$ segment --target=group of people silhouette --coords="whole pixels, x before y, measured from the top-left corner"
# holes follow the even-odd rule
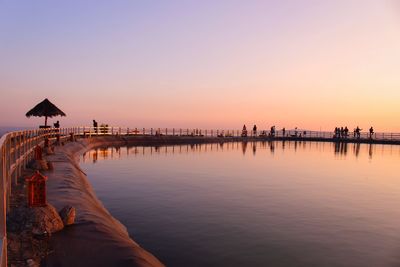
[[[335,127],[334,134],[334,138],[347,138],[349,133],[349,130],[347,126],[345,127]]]
[[[350,132],[347,126],[343,127],[335,127],[334,132],[333,138],[342,139],[348,138],[350,136]],[[263,136],[274,137],[276,136],[276,129],[275,125],[270,127],[270,131],[269,132],[264,130],[259,133],[259,136]],[[353,130],[353,137],[359,139],[361,138],[361,133],[362,129],[358,126]],[[299,133],[296,126],[294,133],[290,133],[290,137],[300,137],[305,136],[307,132],[305,131]],[[242,133],[241,136],[243,137],[247,137],[248,133],[246,126],[247,125],[243,125]],[[374,128],[371,126],[369,130],[369,137],[371,140],[374,136],[375,132],[374,133]],[[254,125],[252,131],[252,136],[257,136],[258,134],[257,129],[257,125]],[[282,137],[286,137],[286,130],[287,129],[283,128],[278,132],[280,132],[279,136],[282,135]]]
[[[349,130],[346,125],[346,127],[335,127],[334,134],[333,138],[348,138],[349,136]],[[361,133],[362,129],[357,126],[353,131],[353,138],[361,139]],[[374,130],[372,126],[371,126],[369,130],[369,138],[371,138],[372,139],[374,135]]]
[[[274,137],[276,133],[276,129],[275,126],[271,126],[270,131],[268,134],[267,131],[262,131],[260,132],[260,136],[267,136]],[[241,136],[243,137],[247,137],[248,135],[248,133],[246,125],[243,125]],[[257,125],[254,125],[252,131],[252,136],[257,136],[258,132],[257,131]],[[285,134],[285,128],[282,129],[283,137]]]

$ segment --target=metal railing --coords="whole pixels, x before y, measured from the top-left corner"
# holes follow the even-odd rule
[[[29,162],[33,159],[35,147],[38,145],[43,146],[46,139],[53,141],[63,142],[69,139],[71,135],[80,136],[86,138],[101,136],[154,136],[158,137],[165,136],[208,137],[230,138],[237,137],[243,137],[243,130],[218,129],[168,128],[140,128],[118,127],[101,126],[97,127],[81,126],[71,128],[26,130],[13,132],[5,134],[0,138],[0,173],[1,177],[0,188],[0,251],[0,267],[7,267],[7,236],[6,223],[7,213],[10,209],[10,198],[12,190],[12,183],[17,184],[19,178]],[[266,130],[250,131],[247,131],[247,137],[255,139],[274,138],[296,139],[300,138],[313,140],[318,139],[322,140],[336,138],[334,133],[330,132],[316,131],[286,130],[288,131],[279,130],[272,133]],[[359,136],[351,134],[341,139],[356,139],[365,140],[369,139],[400,142],[400,133],[375,133],[372,135],[363,131]]]
[[[104,126],[94,127],[82,126],[74,128],[76,134],[86,137],[114,135],[143,136],[186,136],[209,137],[222,137],[226,138],[233,137],[243,137],[243,130],[225,129],[176,128],[140,128],[118,127]],[[272,135],[270,130],[262,130],[252,131],[248,130],[246,137],[263,138],[273,137],[282,138],[327,139],[337,139],[356,140],[354,139],[366,140],[373,139],[371,140],[400,141],[400,133],[388,133],[380,132],[371,134],[368,132],[360,132],[359,136],[351,132],[345,136],[337,137],[334,132],[320,131],[286,130],[287,131],[277,130]]]

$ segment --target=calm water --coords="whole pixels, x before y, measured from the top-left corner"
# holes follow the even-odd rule
[[[168,266],[188,267],[199,266],[333,266],[400,266],[400,178],[399,173],[400,147],[377,145],[336,145],[332,143],[294,142],[262,142],[252,143],[239,143],[187,146],[111,148],[93,150],[82,156],[81,164],[99,197],[111,213],[127,227],[131,236]]]

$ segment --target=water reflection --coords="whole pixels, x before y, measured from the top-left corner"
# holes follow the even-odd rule
[[[318,142],[296,141],[254,141],[252,142],[226,142],[207,144],[192,144],[164,146],[127,146],[122,149],[121,147],[102,147],[91,150],[83,154],[82,158],[83,162],[90,160],[95,163],[100,159],[117,159],[126,156],[132,155],[161,154],[190,153],[195,152],[210,151],[217,152],[241,150],[242,154],[246,156],[249,145],[250,145],[253,157],[260,152],[268,151],[271,155],[275,153],[277,147],[279,151],[291,150],[296,152],[297,150],[303,151],[311,149],[317,149],[321,151],[331,150],[335,156],[347,158],[349,156],[348,152],[350,145],[352,149],[352,153],[350,156],[359,157],[363,147],[370,160],[371,160],[378,149],[379,151],[390,150],[393,154],[393,149],[398,151],[399,146],[393,145],[367,144],[340,142]]]
[[[400,201],[400,183],[397,174],[400,146],[323,142],[287,141],[233,142],[207,144],[190,144],[170,146],[130,146],[94,149],[82,155],[82,166],[100,199],[111,213],[125,225],[132,236],[144,247],[153,253],[168,266],[214,266],[225,267],[248,266],[256,267],[271,266],[351,266],[355,267],[374,266],[399,266],[400,236],[400,212],[398,208]]]

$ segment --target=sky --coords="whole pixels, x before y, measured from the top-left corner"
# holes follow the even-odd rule
[[[130,127],[222,128],[239,129],[244,124],[250,125],[257,124],[260,130],[271,126],[317,130],[330,130],[337,126],[360,127],[366,129],[373,125],[376,131],[400,131],[400,2],[393,0],[349,0],[321,1],[317,0],[243,1],[236,0],[172,1],[97,0],[39,1],[0,0],[0,126],[36,126],[44,122],[43,118],[26,118],[25,113],[46,97],[66,113],[68,117],[52,118],[50,122],[60,120],[61,126],[91,125],[92,119],[115,126]]]

